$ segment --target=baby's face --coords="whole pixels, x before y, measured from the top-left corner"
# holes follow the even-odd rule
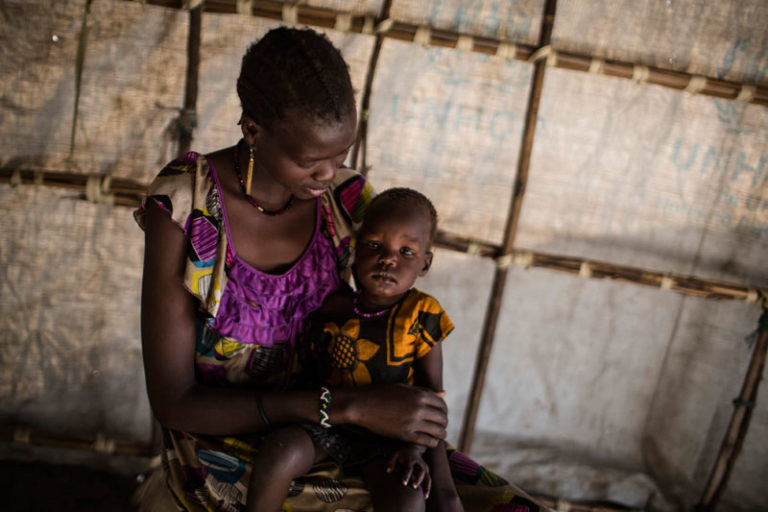
[[[364,291],[366,301],[369,305],[386,307],[395,303],[412,287],[417,277],[426,274],[431,262],[432,254],[429,250],[431,225],[428,217],[420,212],[406,211],[395,211],[375,218],[365,223],[358,237],[355,256],[355,266],[358,283]]]

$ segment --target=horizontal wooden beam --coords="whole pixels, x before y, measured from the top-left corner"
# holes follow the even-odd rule
[[[137,441],[123,441],[113,439],[100,435],[91,438],[83,437],[70,437],[20,426],[8,425],[1,425],[0,430],[0,442],[22,444],[89,451],[103,453],[111,455],[123,455],[149,458],[157,455],[157,448],[149,442]]]
[[[768,87],[736,82],[633,63],[568,52],[562,52],[553,47],[539,48],[533,46],[414,24],[391,19],[378,19],[371,16],[350,16],[349,13],[302,5],[293,6],[276,0],[254,0],[243,5],[250,5],[250,11],[241,13],[268,19],[287,21],[287,12],[291,12],[296,23],[325,28],[334,28],[356,33],[382,34],[387,38],[446,48],[454,48],[492,55],[502,55],[506,58],[527,61],[546,58],[548,66],[575,71],[587,72],[631,80],[698,94],[759,105],[768,106]],[[238,2],[234,0],[206,0],[203,7],[206,12],[228,14],[238,13]],[[126,0],[179,9],[187,8],[190,4],[189,0]]]
[[[515,250],[504,256],[499,245],[439,230],[434,243],[437,247],[480,257],[494,259],[497,266],[506,268],[513,264],[524,267],[542,268],[599,279],[607,279],[667,289],[684,295],[707,298],[736,300],[757,303],[768,297],[768,288],[763,288],[681,274],[658,271],[569,256],[522,250]],[[82,199],[128,207],[137,207],[146,193],[147,185],[125,178],[109,178],[103,175],[91,175],[62,172],[0,168],[0,183],[15,185],[35,185],[50,186],[79,191],[78,197]],[[99,193],[89,192],[97,189]]]

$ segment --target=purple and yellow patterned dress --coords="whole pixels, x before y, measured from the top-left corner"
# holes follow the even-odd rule
[[[232,242],[227,215],[216,170],[207,158],[196,153],[189,153],[165,166],[151,185],[143,204],[134,214],[142,228],[147,200],[156,201],[185,233],[188,242],[184,282],[189,292],[198,299],[195,367],[197,378],[206,384],[267,390],[286,389],[295,371],[295,346],[307,318],[343,280],[348,280],[353,235],[373,194],[372,189],[362,176],[348,169],[340,169],[331,187],[317,201],[316,225],[312,240],[298,260],[283,274],[270,274],[259,271],[240,258]],[[166,483],[179,509],[193,511],[240,511],[244,509],[252,456],[259,447],[244,437],[210,436],[164,428],[162,458]],[[344,475],[340,465],[330,461],[316,465],[310,474],[294,481],[282,510],[300,512],[347,510],[354,511],[372,511],[369,495],[358,477]],[[462,483],[495,491],[489,496],[469,490],[467,498],[481,496],[482,510],[532,510],[537,508],[511,488],[497,487],[506,483],[458,452],[453,452],[450,459],[456,471],[458,489],[462,494]],[[516,508],[498,508],[502,504]]]

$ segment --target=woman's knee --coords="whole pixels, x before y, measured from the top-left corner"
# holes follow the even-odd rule
[[[298,427],[285,427],[273,431],[266,435],[258,448],[254,463],[254,469],[260,466],[259,462],[264,462],[263,466],[270,466],[276,470],[281,468],[292,473],[302,474],[309,470],[315,458],[315,449],[311,440],[305,431]]]

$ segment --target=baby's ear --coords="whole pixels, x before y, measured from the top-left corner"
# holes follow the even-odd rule
[[[433,255],[432,251],[427,251],[425,255],[424,261],[424,265],[420,272],[419,271],[419,276],[423,276],[426,275],[432,263]]]

